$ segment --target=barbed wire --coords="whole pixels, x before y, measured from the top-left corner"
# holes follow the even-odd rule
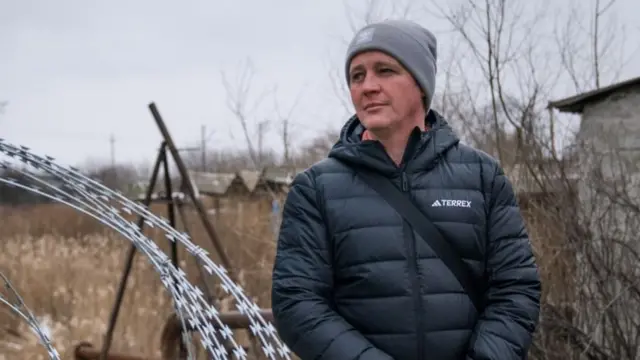
[[[211,260],[207,251],[193,243],[188,235],[173,228],[167,220],[152,213],[148,209],[100,183],[81,174],[77,169],[56,164],[54,158],[31,153],[28,147],[13,145],[0,138],[0,152],[37,170],[43,171],[62,183],[55,185],[25,170],[16,169],[6,160],[0,161],[0,170],[10,168],[20,175],[20,179],[0,175],[0,183],[25,190],[66,205],[97,220],[103,224],[117,231],[134,244],[157,271],[164,286],[170,293],[183,326],[187,323],[201,335],[201,344],[214,359],[227,359],[231,354],[237,359],[247,359],[247,355],[243,347],[236,343],[231,329],[219,319],[217,309],[206,301],[203,292],[189,282],[183,270],[172,265],[170,258],[153,241],[146,237],[133,221],[127,221],[122,215],[137,215],[142,217],[146,226],[162,231],[168,240],[181,243],[202,268],[219,279],[223,291],[234,298],[236,309],[249,318],[251,332],[261,343],[263,353],[270,359],[290,359],[290,351],[279,339],[274,326],[260,315],[260,308],[244,292],[241,286],[230,279],[225,268]],[[232,354],[222,344],[218,336],[233,347]],[[183,332],[183,339],[189,340],[188,332]]]
[[[12,301],[0,293],[0,302],[4,304],[27,323],[30,328],[34,331],[40,342],[46,349],[51,360],[60,360],[59,354],[52,344],[51,340],[38,321],[32,312],[26,305],[22,298],[6,276],[0,271],[0,278],[2,278],[4,288],[10,293],[9,295],[15,299]]]

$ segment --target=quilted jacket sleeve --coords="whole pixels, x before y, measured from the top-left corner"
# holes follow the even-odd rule
[[[332,291],[333,277],[331,259],[326,230],[319,208],[313,182],[307,173],[303,172],[297,176],[293,183],[284,206],[272,278],[272,307],[275,320],[275,326],[281,339],[303,360],[393,360],[390,356],[375,347],[361,334],[332,309],[330,299]]]
[[[488,222],[488,243],[487,265],[489,288],[485,299],[486,305],[480,317],[471,340],[468,359],[479,360],[508,360],[525,359],[537,324],[540,310],[541,284],[539,274],[526,229],[511,184],[499,166],[494,173]]]

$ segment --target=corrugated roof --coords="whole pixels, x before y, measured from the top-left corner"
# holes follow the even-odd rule
[[[295,169],[275,167],[267,168],[262,171],[250,170],[243,170],[233,173],[219,173],[209,172],[189,171],[189,175],[197,193],[202,193],[212,195],[224,195],[228,190],[234,181],[238,180],[242,182],[249,192],[253,192],[261,181],[274,182],[281,185],[289,185],[297,173],[305,169]],[[134,186],[138,197],[143,198],[148,184],[142,182]],[[164,194],[164,179],[159,177],[154,188],[154,194]],[[172,187],[175,193],[186,189],[180,186],[180,180],[176,179],[172,179]]]
[[[565,112],[579,114],[583,112],[585,105],[599,101],[616,92],[640,85],[640,77],[636,77],[625,81],[620,82],[604,87],[572,96],[564,99],[549,102],[547,108],[553,108],[557,109],[561,112]]]
[[[189,175],[198,192],[203,193],[220,195],[224,194],[237,176],[237,173],[211,173],[195,172],[191,171]]]
[[[284,184],[290,184],[295,176],[300,172],[304,171],[304,169],[298,168],[290,169],[292,168],[278,167],[265,168],[262,175],[264,179],[274,182]]]
[[[250,192],[253,192],[262,176],[262,171],[248,170],[241,170],[238,174],[241,179],[247,188]]]

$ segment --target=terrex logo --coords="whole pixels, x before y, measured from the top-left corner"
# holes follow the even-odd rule
[[[471,201],[465,200],[457,200],[442,199],[438,200],[435,200],[431,206],[432,207],[463,207],[470,208],[471,206]]]

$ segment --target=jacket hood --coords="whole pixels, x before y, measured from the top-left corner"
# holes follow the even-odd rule
[[[387,175],[397,174],[398,168],[388,155],[379,141],[371,140],[362,140],[362,134],[366,130],[355,114],[345,124],[341,130],[339,138],[330,151],[328,156],[339,160],[347,164],[369,168]],[[411,135],[418,137],[415,141],[415,146],[409,146],[411,154],[405,154],[406,164],[405,171],[410,172],[421,170],[422,171],[434,165],[445,152],[459,143],[459,139],[453,130],[442,116],[434,110],[430,110],[424,121],[429,126],[427,131]]]

